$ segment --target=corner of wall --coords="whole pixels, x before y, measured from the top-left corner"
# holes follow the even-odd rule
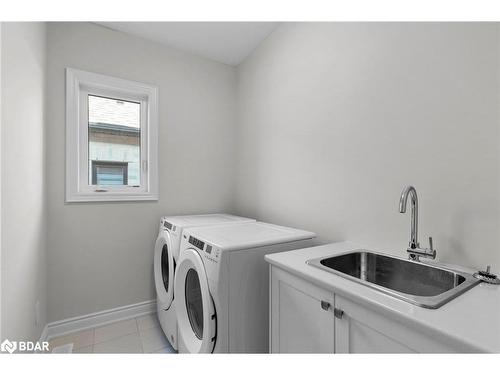
[[[46,24],[38,22],[3,23],[1,30],[1,97],[2,108],[1,117],[1,192],[0,197],[2,206],[1,229],[1,337],[17,340],[38,340],[47,322],[47,241],[46,232],[47,228],[45,138],[46,118],[47,32]],[[29,172],[30,180],[28,184],[19,184],[15,181],[23,177]],[[25,272],[19,272],[20,267],[26,267]]]
[[[2,182],[2,130],[3,126],[2,117],[2,34],[3,22],[0,22],[0,342],[4,341],[3,340],[2,332],[2,247],[3,249],[2,240],[2,211]]]

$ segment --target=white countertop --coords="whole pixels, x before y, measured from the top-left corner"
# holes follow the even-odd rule
[[[365,248],[350,242],[340,242],[320,246],[266,255],[266,261],[272,264],[319,286],[376,310],[389,314],[397,319],[431,334],[437,333],[453,341],[464,344],[472,351],[500,353],[500,286],[481,283],[437,309],[428,309],[411,304],[342,277],[307,264],[307,260]]]

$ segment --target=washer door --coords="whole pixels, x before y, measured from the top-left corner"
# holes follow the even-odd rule
[[[210,294],[206,272],[202,259],[196,250],[192,249],[187,249],[183,253],[179,264],[176,271],[175,282],[176,304],[176,309],[178,321],[178,333],[188,353],[211,353],[214,349],[216,337],[216,317],[215,310],[212,298]]]
[[[163,310],[168,310],[172,303],[174,296],[174,277],[175,267],[169,231],[162,231],[158,237],[155,244],[154,263],[154,274],[158,303]]]

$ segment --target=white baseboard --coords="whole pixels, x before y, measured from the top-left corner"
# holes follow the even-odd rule
[[[66,335],[74,332],[97,327],[115,322],[132,318],[156,312],[156,299],[139,303],[102,311],[90,314],[53,322],[47,324],[42,333],[41,340],[46,341],[55,337]]]

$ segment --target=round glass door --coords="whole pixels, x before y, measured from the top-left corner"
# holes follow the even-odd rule
[[[186,277],[185,290],[186,309],[188,314],[189,321],[194,333],[198,339],[202,339],[203,335],[203,307],[201,289],[198,274],[192,267],[187,273]]]
[[[157,295],[157,301],[161,309],[169,309],[173,299],[174,280],[174,263],[171,244],[169,234],[166,232],[162,232],[158,237],[155,245],[154,264],[154,271],[155,287]]]
[[[211,353],[214,349],[216,341],[216,333],[217,329],[215,307],[210,292],[207,275],[203,260],[198,252],[194,249],[187,248],[181,252],[180,259],[176,269],[175,275],[174,290],[176,298],[176,311],[178,322],[179,346],[179,352],[184,353]]]
[[[168,292],[169,288],[169,255],[168,253],[169,249],[167,244],[164,244],[162,248],[161,262],[162,278],[164,286],[166,292]]]

